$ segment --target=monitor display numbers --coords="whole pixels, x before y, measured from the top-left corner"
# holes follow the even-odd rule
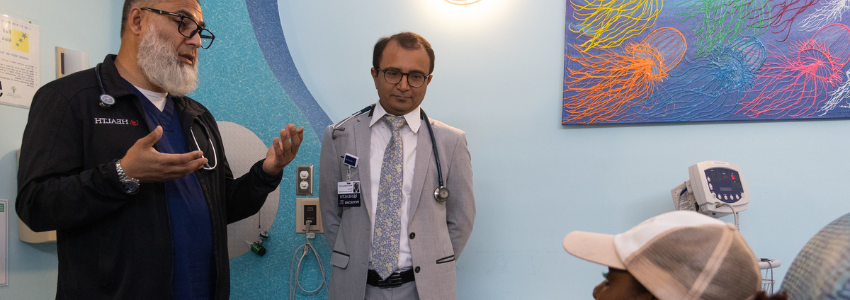
[[[712,168],[704,170],[710,193],[714,193],[714,198],[727,203],[734,203],[742,198],[743,190],[743,186],[741,182],[740,176],[737,171],[725,168]]]

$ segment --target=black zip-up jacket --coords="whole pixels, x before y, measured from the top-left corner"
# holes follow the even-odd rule
[[[101,91],[94,69],[85,70],[48,83],[35,94],[23,138],[18,178],[17,212],[22,221],[35,231],[57,230],[58,266],[57,299],[172,299],[173,265],[173,243],[164,183],[142,183],[137,193],[130,195],[123,192],[117,173],[115,164],[137,140],[149,134],[141,101],[137,96],[126,88],[114,64],[115,55],[107,55],[100,69],[104,90],[117,100],[108,110],[99,106]],[[202,169],[195,172],[205,195],[211,216],[215,278],[214,299],[228,299],[230,288],[226,225],[257,213],[268,195],[279,185],[282,175],[272,176],[262,171],[262,160],[255,164],[248,173],[235,180],[226,159],[217,124],[210,112],[199,103],[187,97],[174,97],[175,105],[190,150],[196,148],[189,127],[201,127],[192,121],[197,118],[208,127],[218,158],[218,166],[212,171]],[[202,149],[209,149],[208,140],[198,137]]]

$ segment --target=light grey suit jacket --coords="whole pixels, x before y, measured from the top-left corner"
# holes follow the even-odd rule
[[[416,285],[420,299],[456,299],[456,275],[455,261],[460,255],[472,231],[475,214],[471,161],[464,132],[438,121],[431,119],[445,183],[451,194],[446,202],[437,202],[433,194],[438,185],[438,178],[431,141],[425,123],[418,132],[418,136],[414,175],[410,201],[408,233]],[[369,125],[371,117],[369,112],[350,120],[343,125],[344,131],[332,132],[332,126],[327,127],[321,149],[320,180],[320,201],[326,240],[333,250],[331,258],[332,272],[329,295],[331,300],[346,299],[364,300],[371,246],[371,225],[370,216],[374,213],[368,200],[375,191],[371,190],[370,177],[370,154],[371,132]],[[345,181],[348,169],[343,163],[343,157],[347,153],[360,157],[358,167],[351,169],[351,181],[361,181],[362,203],[360,207],[339,207],[337,201],[337,182]]]

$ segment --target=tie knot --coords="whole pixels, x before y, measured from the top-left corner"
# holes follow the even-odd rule
[[[402,127],[404,126],[406,119],[402,116],[395,116],[387,114],[384,117],[385,122],[389,125],[392,130],[393,131],[397,131]]]

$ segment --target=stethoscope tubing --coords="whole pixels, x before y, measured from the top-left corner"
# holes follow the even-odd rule
[[[198,123],[207,136],[208,138],[209,145],[212,150],[214,163],[211,167],[208,162],[204,164],[203,169],[208,170],[214,170],[217,165],[217,154],[215,149],[215,145],[212,140],[212,137],[207,127],[201,119],[196,117],[192,120],[198,120]],[[197,140],[193,130],[190,125],[190,132],[193,138],[195,145],[200,151],[200,147]],[[206,156],[202,154],[202,158]]]
[[[99,87],[101,91],[101,95],[99,96],[100,100],[99,106],[105,109],[109,109],[113,105],[115,104],[115,99],[110,95],[106,93],[102,80],[100,72],[100,67],[102,63],[98,63],[95,67],[96,77],[97,78]]]

